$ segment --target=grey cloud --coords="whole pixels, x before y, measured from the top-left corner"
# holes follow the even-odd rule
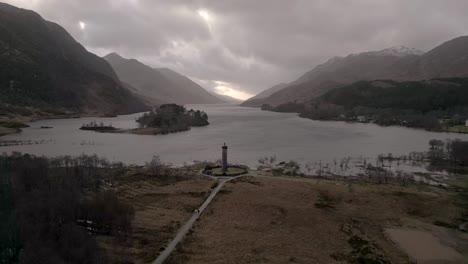
[[[386,48],[390,46],[403,45],[427,51],[442,42],[458,36],[468,34],[468,17],[465,13],[468,8],[468,0],[441,1],[437,0],[359,0],[353,1],[331,0],[197,0],[191,1],[171,0],[7,0],[11,4],[35,10],[46,18],[62,25],[79,41],[92,51],[100,53],[115,51],[127,57],[134,57],[155,67],[169,67],[195,79],[204,81],[210,87],[215,87],[217,81],[231,83],[249,93],[256,93],[277,83],[292,81],[306,71],[334,56]],[[201,8],[213,16],[209,27],[197,12]],[[88,24],[85,32],[79,29],[78,20]]]

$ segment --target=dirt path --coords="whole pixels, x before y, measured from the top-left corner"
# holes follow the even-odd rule
[[[152,263],[153,264],[163,264],[166,259],[173,251],[176,247],[182,240],[189,231],[195,222],[200,216],[207,207],[222,188],[226,182],[230,181],[234,179],[242,176],[227,178],[218,178],[219,183],[217,187],[212,191],[210,195],[200,207],[199,206],[198,212],[194,212],[191,218],[186,222],[184,226],[181,227],[172,241],[168,245]]]

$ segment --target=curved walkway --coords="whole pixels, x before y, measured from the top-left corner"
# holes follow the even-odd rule
[[[227,182],[236,178],[244,176],[244,175],[240,176],[227,178],[218,178],[219,183],[217,187],[212,191],[210,195],[205,201],[198,209],[198,213],[194,213],[190,219],[186,222],[184,226],[181,227],[172,241],[168,245],[152,263],[153,264],[163,264],[167,257],[169,256],[179,243],[189,231],[195,222],[211,202],[224,185]]]

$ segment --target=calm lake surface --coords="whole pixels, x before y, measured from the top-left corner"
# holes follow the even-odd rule
[[[314,121],[297,117],[297,115],[262,111],[258,109],[226,105],[188,105],[187,107],[206,111],[209,116],[210,125],[206,127],[193,128],[189,131],[166,135],[149,136],[141,135],[99,133],[79,130],[82,124],[93,121],[109,123],[118,128],[137,128],[135,119],[142,114],[127,115],[114,118],[89,118],[46,120],[34,122],[20,134],[1,137],[0,141],[13,140],[28,140],[44,142],[40,144],[0,147],[0,152],[10,152],[15,151],[47,156],[95,154],[113,161],[121,161],[128,164],[143,164],[154,155],[159,155],[162,161],[176,165],[204,160],[215,161],[221,158],[221,146],[225,141],[229,147],[229,160],[233,163],[239,163],[254,167],[258,166],[258,159],[262,157],[276,155],[278,161],[294,160],[304,164],[321,162],[325,163],[349,157],[374,160],[380,154],[405,155],[412,151],[425,151],[428,147],[428,141],[432,139],[458,139],[468,140],[468,135],[445,133],[436,133],[399,127],[382,127],[372,124],[366,124],[324,121]],[[41,126],[54,127],[50,129],[40,129]]]

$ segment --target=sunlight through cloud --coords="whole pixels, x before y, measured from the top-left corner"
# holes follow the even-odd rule
[[[86,28],[86,23],[82,21],[79,21],[78,26],[79,24],[79,28],[82,30],[85,30]]]
[[[203,19],[208,27],[209,31],[212,33],[213,33],[212,24],[214,19],[213,16],[208,10],[204,9],[200,9],[198,10],[197,11],[198,15]]]
[[[244,100],[245,100],[253,96],[253,94],[248,93],[241,90],[236,87],[235,88],[233,84],[227,82],[219,81],[215,81],[215,82],[217,86],[215,87],[214,88],[214,92],[215,92],[222,95],[226,95],[237,99]]]
[[[201,16],[207,23],[211,22],[213,18],[212,17],[209,12],[205,9],[199,9],[197,12],[199,16]]]

